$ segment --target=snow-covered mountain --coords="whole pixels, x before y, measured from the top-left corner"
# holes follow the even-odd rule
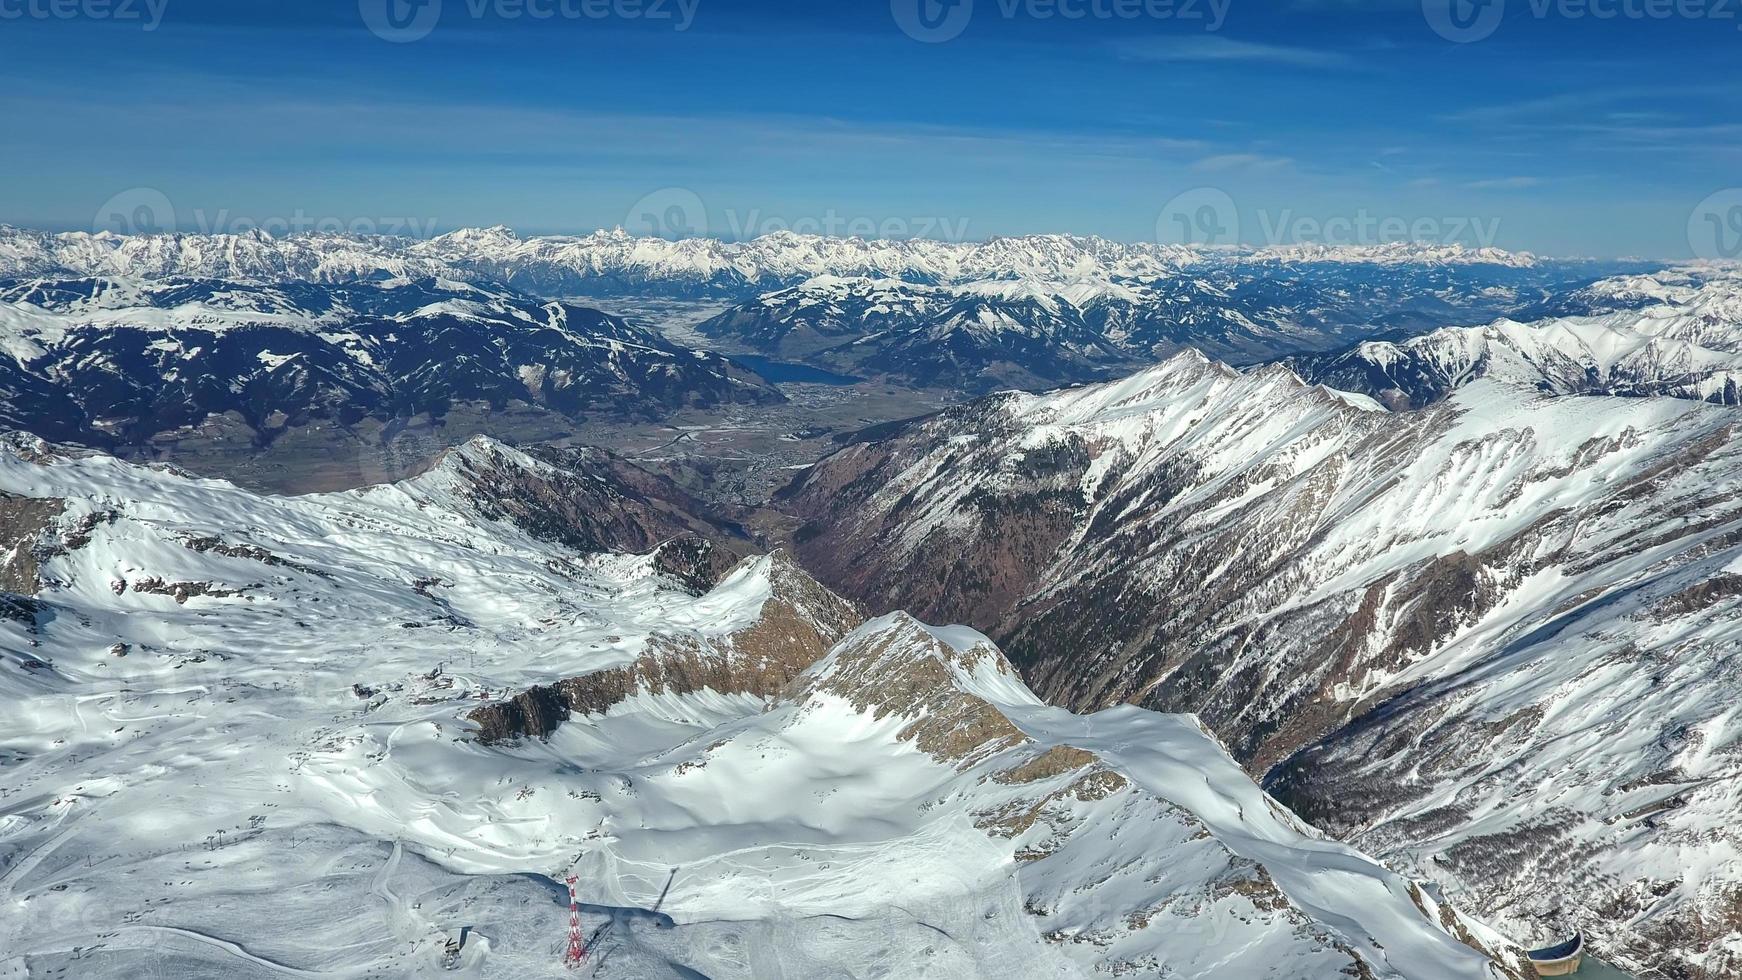
[[[0,278],[192,278],[331,283],[383,275],[398,277],[431,277],[449,272],[442,260],[414,254],[415,240],[380,236],[356,236],[313,233],[276,237],[257,231],[240,234],[195,235],[191,234],[121,235],[110,233],[49,233],[0,225]]]
[[[221,430],[228,439],[264,446],[288,430],[322,424],[343,427],[415,417],[436,418],[471,408],[572,420],[591,414],[651,416],[687,405],[777,402],[783,396],[751,371],[717,354],[676,347],[655,333],[595,310],[440,278],[355,280],[337,284],[172,278],[147,280],[102,278],[20,280],[0,287],[0,423],[48,437],[101,446],[134,446],[192,431]]]
[[[1305,378],[1342,389],[1367,393],[1396,408],[1418,408],[1479,377],[1493,377],[1558,393],[1676,396],[1734,405],[1742,403],[1742,275],[1719,275],[1693,284],[1674,271],[1654,276],[1630,276],[1602,282],[1563,297],[1554,305],[1580,313],[1522,323],[1505,319],[1480,327],[1448,327],[1398,341],[1367,340],[1341,352],[1291,358],[1287,363]]]
[[[1237,363],[1263,362],[1291,352],[1331,350],[1381,331],[1410,331],[1452,323],[1482,322],[1500,314],[1540,306],[1585,283],[1591,269],[1560,265],[1516,266],[1337,262],[1316,258],[1308,264],[1250,260],[1189,267],[1156,277],[1000,278],[945,284],[914,283],[892,278],[821,276],[758,296],[696,326],[700,334],[776,357],[803,361],[838,372],[895,377],[919,384],[988,391],[1003,387],[1039,389],[1126,373],[1188,347]]]
[[[637,555],[595,550],[624,515],[552,511],[548,488],[601,477],[478,439],[411,481],[336,494],[282,498],[14,437],[0,451],[0,698],[0,971],[28,976],[560,976],[567,907],[561,875],[574,870],[596,974],[643,978],[853,975],[989,977],[1521,978],[1514,947],[1416,883],[1311,830],[1261,792],[1193,720],[1126,707],[1085,717],[1041,705],[984,636],[892,615],[868,622],[777,554],[698,574],[673,574],[669,559],[718,547],[702,532]]]
[[[313,233],[274,237],[259,232],[208,235],[176,234],[129,236],[75,232],[57,234],[0,226],[0,276],[179,276],[336,281],[382,272],[397,276],[460,274],[488,276],[540,295],[594,295],[645,292],[745,297],[819,276],[890,278],[919,283],[964,283],[992,279],[1069,280],[1166,277],[1188,267],[1309,263],[1387,267],[1489,267],[1527,270],[1539,264],[1535,256],[1498,250],[1399,243],[1362,247],[1197,248],[1151,243],[1119,243],[1091,236],[1036,235],[969,242],[843,238],[780,232],[737,243],[708,238],[672,240],[631,236],[620,229],[583,236],[519,236],[507,228],[464,229],[426,240]]]
[[[954,243],[926,240],[870,240],[778,232],[740,243],[699,237],[674,241],[630,236],[619,230],[578,237],[519,237],[505,228],[458,231],[418,245],[415,252],[546,293],[656,292],[739,297],[821,276],[888,278],[919,283],[956,283],[992,278],[1043,278],[1122,275],[1167,275],[1204,258],[1199,252],[1181,247],[1118,243],[1086,236],[1046,235],[996,239],[982,243]]]
[[[705,336],[727,339],[771,356],[823,366],[839,372],[898,377],[918,385],[987,390],[1003,387],[1042,388],[1131,369],[1140,362],[1105,334],[1094,310],[1102,306],[1097,294],[1129,291],[1112,284],[1085,282],[1055,291],[1028,280],[993,280],[958,287],[909,284],[894,280],[824,276],[773,292],[703,322],[696,329]]]
[[[1742,804],[1737,668],[1742,646],[1742,433],[1733,410],[1684,400],[1551,397],[1484,378],[1420,413],[1392,414],[1368,398],[1310,385],[1276,364],[1242,374],[1190,352],[1119,382],[1036,396],[1009,392],[859,438],[799,477],[783,504],[808,522],[793,536],[799,555],[825,582],[872,607],[973,624],[995,636],[1042,697],[1084,711],[1121,703],[1198,713],[1244,764],[1317,823],[1446,883],[1449,895],[1518,935],[1582,928],[1596,948],[1625,967],[1707,979],[1737,975],[1742,848],[1732,816]]]
[[[1733,264],[1712,264],[1689,263],[1646,272],[1603,278],[1581,288],[1560,295],[1536,310],[1530,319],[1547,319],[1557,317],[1591,316],[1669,303],[1685,302],[1697,294],[1701,286],[1710,281],[1735,277],[1739,269]]]
[[[1235,363],[1252,363],[1299,352],[1333,350],[1380,332],[1480,322],[1549,304],[1607,274],[1638,270],[1628,264],[1554,261],[1498,250],[1396,243],[1362,247],[1196,248],[1065,235],[1034,235],[968,243],[823,237],[781,232],[746,241],[638,238],[617,230],[584,236],[522,237],[505,228],[461,230],[427,240],[341,235],[171,235],[50,234],[0,226],[0,278],[203,278],[257,283],[346,283],[359,278],[434,278],[508,287],[543,297],[713,298],[739,304],[699,328],[708,336],[773,356],[799,359],[826,369],[980,392],[1003,386],[1038,388],[1111,377],[1190,346]]]

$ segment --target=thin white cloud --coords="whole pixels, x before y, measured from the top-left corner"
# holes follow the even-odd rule
[[[1507,190],[1524,189],[1539,186],[1544,182],[1539,178],[1526,176],[1513,176],[1501,178],[1494,178],[1472,181],[1465,184],[1466,188],[1476,190]]]
[[[1196,63],[1230,62],[1235,63],[1264,63],[1296,67],[1319,68],[1346,67],[1352,63],[1347,55],[1337,51],[1240,41],[1218,35],[1182,35],[1130,39],[1114,42],[1113,48],[1123,58],[1138,61]]]
[[[1550,122],[1571,118],[1594,119],[1634,113],[1608,108],[1623,103],[1686,98],[1689,93],[1684,89],[1672,86],[1638,87],[1591,88],[1515,100],[1510,102],[1470,107],[1437,116],[1443,122],[1477,124],[1539,124],[1546,116]]]
[[[1227,153],[1202,158],[1192,163],[1192,169],[1202,172],[1255,171],[1282,169],[1293,164],[1292,158],[1281,156],[1273,156],[1251,153]]]

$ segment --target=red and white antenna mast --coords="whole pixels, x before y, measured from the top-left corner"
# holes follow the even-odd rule
[[[587,950],[582,930],[576,890],[577,876],[571,873],[566,878],[569,887],[570,905],[567,948],[564,957],[564,963],[568,968],[573,969],[580,967],[585,959]]]

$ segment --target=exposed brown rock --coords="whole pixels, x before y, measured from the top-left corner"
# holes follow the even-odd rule
[[[1027,737],[992,704],[959,688],[952,667],[969,673],[984,659],[995,659],[999,669],[1013,673],[996,649],[984,646],[961,652],[938,640],[912,619],[901,615],[901,624],[836,648],[825,667],[802,675],[784,694],[790,700],[802,703],[818,693],[841,697],[857,710],[881,719],[891,715],[910,720],[896,735],[900,740],[910,741],[933,758],[964,768],[1025,741]]]
[[[251,590],[262,588],[259,583],[237,588],[227,587],[208,582],[170,582],[159,577],[153,576],[133,581],[130,585],[134,592],[171,596],[179,604],[186,604],[189,599],[195,597],[226,598],[236,597],[251,598],[246,594]]]
[[[1071,746],[1053,746],[1044,753],[1016,767],[995,773],[992,778],[1001,783],[1017,784],[1037,781],[1090,765],[1098,758],[1088,751]]]
[[[1732,598],[1742,596],[1742,574],[1724,573],[1678,591],[1659,600],[1652,609],[1653,614],[1664,619],[1674,618],[1703,610]]]
[[[331,577],[328,573],[305,564],[284,558],[258,546],[225,542],[216,536],[193,535],[183,538],[183,545],[193,551],[249,560],[270,566],[286,568],[324,578]]]
[[[1611,667],[1630,684],[1709,695],[1734,672],[1713,630],[1629,631],[1621,620],[1727,616],[1742,594],[1742,577],[1727,571],[1695,582],[1682,570],[1704,561],[1721,568],[1742,540],[1742,497],[1730,479],[1742,454],[1741,427],[1705,410],[1667,424],[1649,414],[1560,449],[1559,408],[1469,436],[1457,401],[1398,417],[1341,410],[1271,371],[1238,377],[1169,365],[1168,409],[1123,417],[1130,386],[1083,398],[1098,415],[1079,424],[1071,394],[1036,399],[996,396],[858,440],[801,474],[778,502],[802,522],[795,549],[824,581],[877,610],[905,608],[931,621],[969,623],[996,639],[1042,699],[1084,712],[1124,702],[1197,715],[1285,802],[1331,833],[1362,836],[1384,823],[1386,839],[1360,841],[1367,850],[1445,860],[1484,890],[1467,902],[1478,914],[1507,915],[1524,888],[1506,869],[1525,865],[1572,908],[1602,888],[1580,879],[1596,862],[1576,841],[1601,839],[1603,816],[1591,808],[1576,839],[1531,805],[1520,837],[1492,836],[1448,853],[1430,841],[1457,834],[1481,802],[1519,798],[1531,748],[1575,678],[1494,719],[1469,701],[1490,680],[1542,665],[1558,636],[1620,640],[1586,675],[1594,687]],[[1462,509],[1420,532],[1366,520],[1407,507],[1470,507],[1457,490],[1471,474],[1482,475],[1478,534],[1457,536]],[[1248,436],[1285,411],[1303,426],[1255,457]],[[1677,798],[1667,792],[1630,818],[1649,847],[1664,836],[1651,821]],[[1467,639],[1468,661],[1441,675],[1412,669]],[[1458,798],[1398,820],[1445,780],[1469,780]],[[1658,741],[1666,769],[1692,736],[1667,723]],[[1567,591],[1513,617],[1525,584]],[[1145,442],[1140,432],[1149,423],[1190,436]],[[1445,460],[1441,472],[1410,471],[1425,452]],[[1196,404],[1183,392],[1226,384],[1224,393]],[[1687,663],[1714,665],[1693,677]]]
[[[599,715],[635,694],[689,694],[703,689],[773,698],[863,620],[855,607],[818,584],[779,552],[764,559],[748,559],[745,564],[765,560],[773,591],[756,623],[720,639],[681,635],[651,637],[646,650],[630,664],[563,680],[531,690],[509,700],[479,707],[467,716],[480,725],[479,741],[487,743],[523,736],[545,737],[574,714]]]
[[[485,745],[525,736],[548,737],[570,714],[570,709],[554,687],[534,687],[507,700],[475,709],[466,716],[478,725],[477,740]]]
[[[828,467],[811,469],[781,493],[787,507],[810,521],[795,533],[792,546],[800,561],[832,586],[866,604],[874,614],[901,608],[924,621],[989,625],[1036,585],[1040,571],[1076,525],[1084,503],[1078,484],[1092,457],[1086,444],[1069,442],[1036,450],[1011,464],[1022,480],[995,493],[973,492],[959,505],[974,516],[969,526],[984,530],[968,542],[956,541],[943,529],[934,530],[922,544],[897,561],[888,553],[889,535],[897,534],[919,497],[917,490],[896,501],[875,525],[842,517],[895,479],[918,458],[900,446],[858,443],[829,458]],[[965,411],[991,425],[998,395],[981,406],[962,407],[935,425],[943,425]],[[924,445],[932,424],[910,424],[898,430]]]
[[[64,551],[75,551],[88,544],[97,528],[115,523],[120,517],[119,511],[111,510],[89,512],[82,516],[62,535],[59,548]]]
[[[34,595],[42,588],[38,578],[38,545],[43,533],[64,510],[65,502],[54,498],[28,498],[0,492],[0,590],[25,595]]]
[[[1070,798],[1084,803],[1104,799],[1131,786],[1124,776],[1103,766],[1096,757],[1091,756],[1082,774],[1066,785],[1037,798],[1020,798],[995,809],[975,813],[975,826],[989,835],[1012,839],[1021,836]],[[1055,844],[1031,848],[1017,856],[1022,860],[1034,860],[1057,848]],[[1068,822],[1062,816],[1054,819],[1061,825]]]
[[[706,538],[730,552],[748,545],[744,530],[665,477],[654,475],[605,450],[541,447],[531,450],[536,462],[530,465],[516,453],[488,440],[475,440],[460,449],[448,451],[444,464],[462,478],[469,501],[486,518],[511,522],[531,534],[585,552],[646,553],[670,539],[691,534]]]
[[[653,562],[655,569],[683,583],[693,594],[703,595],[727,576],[740,560],[737,554],[700,535],[694,534],[683,534],[659,545],[653,552]]]

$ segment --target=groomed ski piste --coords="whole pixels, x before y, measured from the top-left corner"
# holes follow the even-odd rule
[[[1,564],[0,711],[0,978],[496,977],[997,977],[1486,978],[1512,975],[1518,949],[1361,853],[1319,836],[1260,791],[1192,717],[1121,708],[1082,717],[1038,702],[986,638],[964,628],[933,629],[899,612],[860,625],[778,693],[645,691],[560,725],[549,737],[483,743],[467,714],[534,686],[627,664],[658,646],[722,651],[765,616],[797,569],[782,555],[748,558],[703,596],[692,595],[643,556],[577,553],[477,510],[460,456],[484,451],[527,467],[548,465],[480,439],[408,482],[330,495],[278,497],[15,437],[0,447],[0,511],[24,540]],[[576,873],[589,954],[579,972],[564,969],[569,873]]]

